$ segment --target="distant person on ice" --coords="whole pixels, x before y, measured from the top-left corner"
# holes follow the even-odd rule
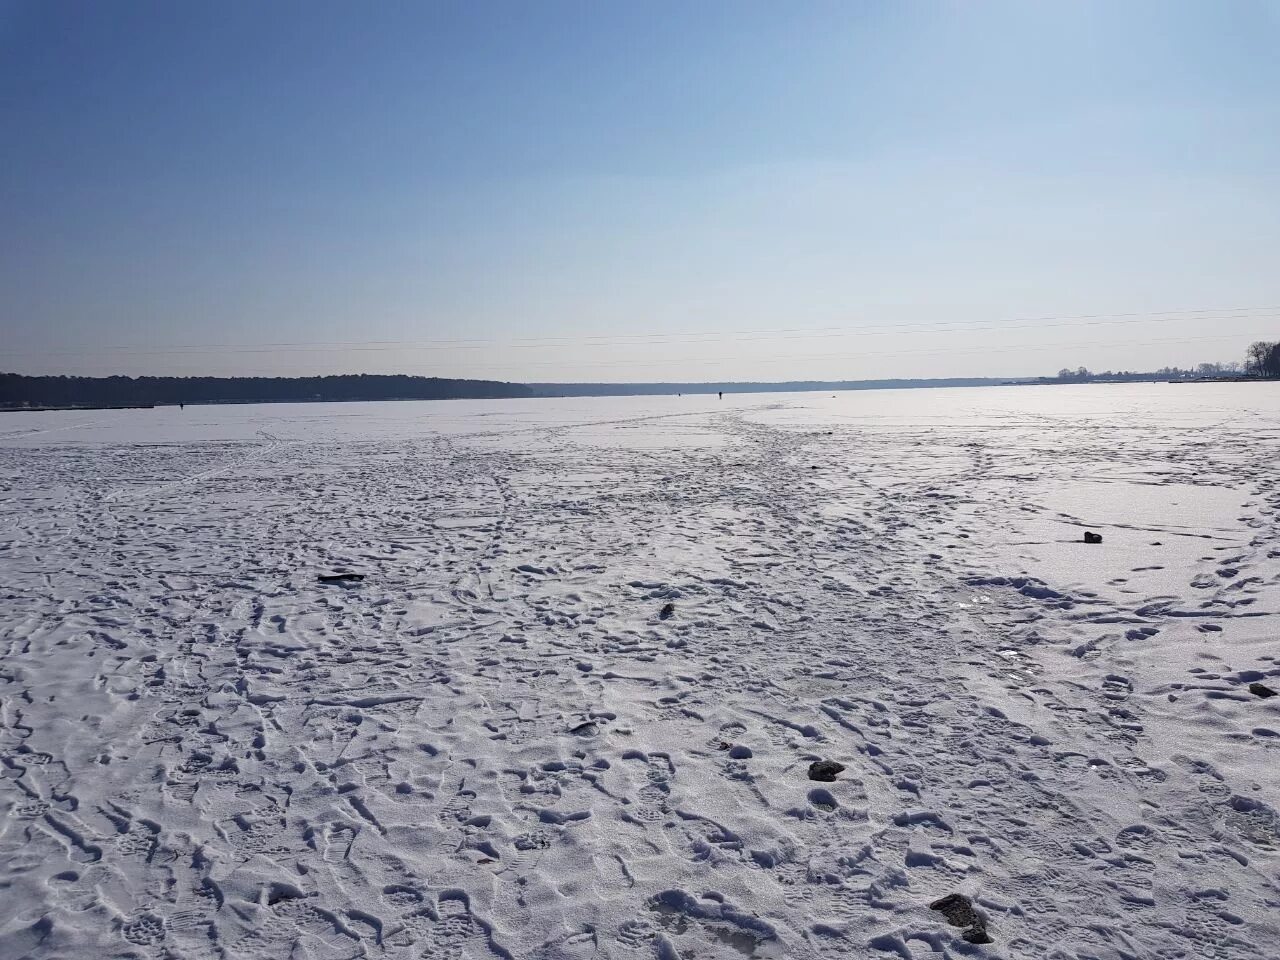
[[[718,394],[719,399],[723,400],[723,393],[721,390]]]

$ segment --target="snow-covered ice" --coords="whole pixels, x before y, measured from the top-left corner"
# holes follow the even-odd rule
[[[1251,683],[1280,687],[1280,384],[1142,385],[856,393],[236,407],[8,414],[0,429],[0,957],[349,958],[933,958],[1264,958],[1280,953],[1280,700],[1250,693]],[[993,943],[974,946],[929,903],[954,892],[971,897]],[[817,759],[845,765],[833,783],[807,779]],[[366,574],[348,585],[316,580],[338,569]]]

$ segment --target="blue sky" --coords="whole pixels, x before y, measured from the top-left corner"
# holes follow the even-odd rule
[[[382,371],[532,380],[743,379],[1034,374],[1080,364],[1121,369],[1239,357],[1248,341],[1280,332],[1280,3],[330,3],[0,2],[0,368],[25,372],[283,374]]]

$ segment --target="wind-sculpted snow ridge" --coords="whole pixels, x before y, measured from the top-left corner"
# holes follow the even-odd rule
[[[1034,958],[1266,958],[1280,940],[1280,701],[1255,692],[1280,686],[1280,401],[1262,386],[1140,386],[869,395],[324,406],[12,415],[0,445],[0,957],[279,958]]]

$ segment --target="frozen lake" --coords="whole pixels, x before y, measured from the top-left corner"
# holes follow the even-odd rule
[[[1280,684],[1280,384],[1142,384],[794,394],[199,407],[0,415],[0,957],[356,958],[997,957],[1090,958],[1266,958],[1280,941],[1280,704],[1249,689]],[[928,904],[953,891],[971,897],[993,943],[978,948]],[[806,770],[820,758],[845,765],[833,782],[811,782]],[[364,574],[359,582],[318,583],[335,570]]]

